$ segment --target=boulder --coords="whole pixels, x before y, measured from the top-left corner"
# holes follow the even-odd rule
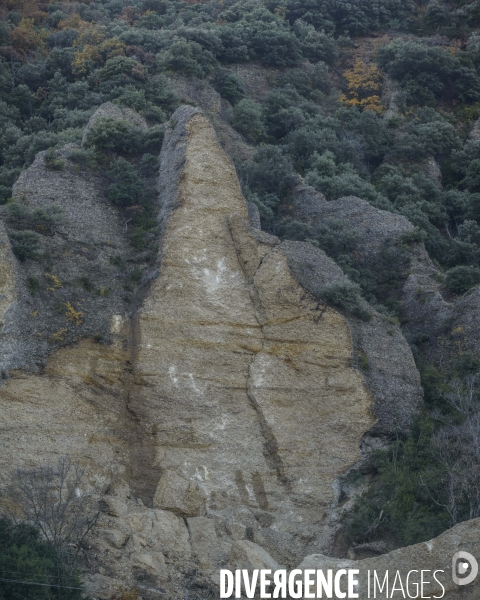
[[[230,570],[245,569],[251,571],[255,569],[270,569],[272,572],[282,568],[269,554],[269,553],[256,543],[246,540],[243,540],[233,543],[228,567]]]
[[[206,508],[206,495],[203,489],[195,482],[190,482],[177,475],[174,471],[166,470],[162,476],[158,484],[153,501],[154,507],[170,511],[184,518],[204,515]]]
[[[192,551],[200,566],[204,571],[211,572],[218,567],[227,563],[230,552],[230,544],[224,540],[218,538],[215,527],[215,520],[204,517],[195,517],[187,519],[187,523],[190,536],[190,540]]]
[[[97,600],[109,600],[116,595],[120,595],[122,592],[127,591],[123,581],[98,573],[86,575],[83,579],[85,589],[89,595]]]
[[[151,554],[139,553],[133,553],[130,557],[131,564],[137,579],[142,578],[142,576],[153,577],[154,580],[164,584],[168,579],[168,575],[164,555],[160,552],[155,552]]]

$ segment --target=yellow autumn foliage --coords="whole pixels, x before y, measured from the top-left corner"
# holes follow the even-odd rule
[[[66,302],[65,305],[66,308],[65,315],[68,321],[74,323],[77,327],[81,325],[83,321],[83,312],[76,310],[70,302]]]
[[[345,70],[343,74],[348,83],[348,93],[341,96],[339,100],[349,106],[359,107],[363,110],[369,110],[381,114],[386,110],[381,102],[380,95],[383,82],[383,75],[376,65],[372,64],[367,64],[362,61],[358,60],[352,69]]]
[[[125,56],[126,44],[122,42],[117,38],[110,38],[101,44],[99,49],[102,54],[108,59],[112,58],[116,56]]]

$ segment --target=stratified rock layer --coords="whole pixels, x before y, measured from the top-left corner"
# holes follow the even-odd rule
[[[248,216],[233,164],[218,146],[210,123],[199,111],[186,108],[176,111],[177,126],[168,132],[162,153],[161,176],[164,230],[160,273],[139,315],[137,326],[136,374],[137,386],[128,407],[148,426],[155,443],[155,464],[203,487],[207,496],[207,509],[218,511],[239,503],[278,513],[292,521],[318,522],[334,498],[333,481],[359,459],[360,438],[373,424],[370,395],[360,374],[351,367],[352,343],[346,321],[333,310],[323,307],[295,281],[275,237],[256,235],[246,223]],[[148,503],[150,499],[144,482],[138,480],[135,487]]]

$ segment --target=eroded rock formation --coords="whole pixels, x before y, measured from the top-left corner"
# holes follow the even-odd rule
[[[29,317],[2,332],[4,349],[24,331],[36,332],[43,343],[32,343],[35,365],[11,345],[16,361],[3,363],[10,375],[0,390],[3,484],[13,468],[53,461],[62,454],[87,467],[87,485],[102,501],[102,519],[91,543],[93,560],[86,580],[93,596],[105,599],[122,586],[168,588],[172,597],[181,592],[185,573],[195,570],[210,583],[221,566],[269,553],[271,561],[293,568],[307,555],[331,549],[342,478],[368,451],[373,437],[409,425],[422,394],[412,356],[398,329],[370,308],[371,322],[346,318],[314,297],[316,281],[332,281],[342,273],[324,254],[316,250],[310,273],[305,267],[311,245],[282,242],[252,226],[233,165],[219,145],[209,121],[199,110],[184,106],[174,114],[163,144],[159,185],[160,250],[156,266],[152,264],[136,302],[126,307],[111,262],[112,246],[122,259],[131,258],[119,216],[102,198],[102,181],[74,169],[59,173],[46,172],[42,153],[16,184],[16,200],[37,208],[56,201],[67,216],[60,231],[44,242],[54,257],[55,275],[60,281],[74,280],[87,265],[91,278],[109,277],[110,296],[71,304],[82,316],[70,345],[56,348],[51,341],[59,322],[47,292],[62,298],[55,283],[39,300],[39,309],[25,291],[25,280],[33,276],[44,277],[37,266],[17,263],[4,236],[1,240],[2,285],[0,303],[7,324],[12,305]],[[358,368],[358,351],[368,354],[370,375]],[[100,344],[90,336],[101,330],[107,343]]]

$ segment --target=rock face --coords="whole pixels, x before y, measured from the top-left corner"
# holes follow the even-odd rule
[[[16,334],[24,312],[18,300],[20,284],[18,278],[17,262],[13,254],[8,236],[3,225],[0,221],[0,271],[1,275],[0,284],[0,346],[3,356],[0,362],[0,371],[2,380],[7,376],[8,368],[17,366],[25,360],[26,350],[25,344]]]
[[[388,239],[394,239],[413,230],[413,226],[405,217],[375,208],[366,201],[354,196],[344,197],[334,201],[327,201],[323,195],[307,184],[299,177],[293,192],[293,206],[296,216],[313,224],[320,220],[335,219],[348,223],[350,228],[360,236],[361,242],[361,251],[367,261],[373,260],[378,253],[384,241]]]
[[[392,434],[396,427],[407,429],[423,395],[418,374],[410,348],[398,327],[370,307],[371,320],[367,322],[347,317],[352,334],[356,364],[363,365],[362,371],[368,386],[375,399],[375,413],[379,420],[372,431],[378,434]],[[367,202],[356,197],[347,197],[334,201],[327,201],[324,196],[299,178],[294,190],[293,205],[296,217],[314,226],[330,219],[348,223],[349,230],[358,235],[359,243],[358,253],[364,263],[374,268],[387,240],[398,241],[402,235],[413,230],[413,226],[406,218],[375,208]],[[340,267],[323,252],[309,244],[297,242],[284,242],[282,246],[297,280],[314,295],[325,284],[342,280],[344,276]],[[424,249],[418,256],[434,268]]]
[[[40,152],[31,166],[21,174],[14,187],[13,194],[15,201],[33,215],[36,211],[53,211],[55,224],[39,238],[38,260],[20,263],[12,255],[8,238],[0,237],[2,285],[5,289],[0,297],[0,312],[5,302],[4,331],[0,338],[0,369],[6,373],[19,368],[35,372],[42,369],[48,354],[62,345],[95,335],[105,341],[113,341],[115,323],[125,311],[123,276],[113,262],[124,262],[133,255],[128,243],[124,225],[118,213],[104,197],[105,183],[98,173],[80,168],[69,159],[70,153],[79,148],[71,144],[57,153],[65,168],[59,170],[48,169],[45,152]]]
[[[445,288],[441,271],[435,266],[425,249],[423,242],[402,243],[402,236],[413,231],[413,226],[405,217],[375,208],[360,198],[348,197],[328,202],[324,196],[298,178],[293,197],[293,205],[295,216],[314,227],[329,219],[349,223],[349,229],[357,235],[359,241],[357,255],[363,263],[374,269],[380,265],[382,248],[386,242],[399,245],[407,252],[410,264],[406,278],[398,293],[407,321],[404,327],[413,343],[424,344],[426,359],[439,364],[454,363],[460,353],[471,353],[480,361],[480,323],[478,317],[480,286],[474,288],[461,297],[456,297]],[[314,283],[308,272],[302,279],[302,273],[313,268],[315,261],[311,258],[297,261],[296,277],[308,290]],[[390,359],[385,362],[384,374],[395,363]],[[318,269],[324,279],[327,272],[322,265],[320,260]],[[369,380],[369,386],[375,395],[375,383]],[[396,341],[395,346],[400,349],[402,342]],[[379,389],[385,389],[383,382]],[[407,397],[412,398],[411,392]]]
[[[137,319],[136,377],[138,384],[129,407],[149,428],[155,454],[148,458],[162,469],[170,469],[185,480],[198,483],[206,492],[208,510],[221,511],[240,503],[300,521],[314,523],[335,497],[332,485],[337,476],[358,460],[361,435],[373,425],[370,395],[359,373],[351,367],[352,343],[347,323],[337,312],[323,307],[294,280],[277,240],[247,226],[248,214],[233,166],[217,144],[211,126],[201,112],[185,108],[176,112],[176,125],[167,134],[161,158],[161,191],[163,235],[160,272]],[[136,490],[146,502],[152,502],[144,482],[138,480]]]
[[[346,316],[351,332],[354,349],[354,363],[361,372],[374,399],[374,413],[378,420],[367,437],[393,434],[398,427],[403,430],[408,429],[413,416],[416,412],[423,397],[419,377],[410,348],[398,327],[365,303],[371,317],[369,321]],[[322,251],[308,243],[285,241],[280,246],[296,279],[314,295],[324,285],[344,280],[344,275],[339,266]],[[364,444],[371,442],[364,438]]]
[[[321,569],[325,571],[329,569],[358,569],[359,586],[356,590],[360,598],[374,598],[383,599],[399,597],[419,598],[424,597],[443,598],[447,600],[476,600],[480,595],[480,580],[461,586],[454,582],[452,576],[452,558],[457,551],[466,551],[478,559],[480,552],[480,518],[474,520],[459,524],[433,540],[400,549],[372,558],[357,561],[353,560],[335,559],[321,555],[307,556],[297,568],[302,569]],[[420,592],[420,570],[425,570],[424,579],[425,583],[423,592]],[[375,570],[380,583],[374,595],[373,580]],[[389,584],[381,590],[387,571]],[[368,570],[371,574],[370,595],[368,591]],[[401,583],[394,584],[397,571],[400,575]],[[409,582],[407,584],[407,574],[412,571]],[[437,580],[432,576],[435,571]],[[394,586],[397,591],[392,592]],[[418,587],[414,586],[418,581]]]
[[[101,499],[102,516],[91,544],[95,560],[86,579],[92,597],[108,598],[124,586],[158,591],[168,587],[170,597],[183,596],[184,574],[196,571],[209,582],[219,567],[231,564],[278,564],[293,568],[308,554],[328,551],[337,527],[330,515],[340,499],[342,478],[369,449],[369,436],[390,433],[400,422],[407,427],[422,395],[412,358],[398,330],[373,311],[369,324],[346,318],[314,297],[315,284],[342,277],[334,262],[308,244],[284,243],[258,229],[258,215],[246,206],[233,165],[218,144],[211,124],[199,110],[184,106],[175,113],[167,130],[161,156],[159,187],[160,249],[156,267],[132,310],[120,302],[120,282],[109,258],[111,243],[124,260],[130,257],[119,214],[102,198],[101,180],[70,170],[48,174],[42,154],[15,186],[17,200],[35,208],[57,201],[65,216],[54,235],[43,242],[55,255],[56,278],[65,280],[75,277],[81,248],[89,250],[85,258],[94,283],[103,276],[111,277],[111,296],[73,305],[94,323],[74,330],[68,346],[43,345],[40,352],[32,342],[38,369],[19,359],[0,390],[2,448],[1,483],[5,485],[12,469],[49,462],[64,454],[87,468],[86,486]],[[5,324],[0,342],[5,344],[12,307],[32,313],[38,308],[22,287],[28,276],[46,277],[35,265],[18,263],[12,255],[6,235],[0,238],[0,306]],[[100,344],[89,336],[101,325],[108,343]],[[370,374],[359,363],[359,352],[368,355]],[[41,311],[55,314],[48,301]],[[54,283],[46,296],[61,290]],[[14,334],[23,331],[17,317]],[[312,251],[310,270],[304,268]]]

